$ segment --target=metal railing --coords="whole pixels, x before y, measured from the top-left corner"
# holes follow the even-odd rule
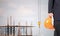
[[[9,26],[8,24],[7,26],[0,26],[0,36],[32,36],[32,27],[34,27],[34,26]],[[30,34],[29,35],[27,34],[28,32],[27,31],[28,31],[28,27],[30,29]],[[23,29],[23,35],[21,30]],[[19,34],[16,34],[16,32]],[[18,28],[16,29],[16,28]],[[17,30],[17,31],[16,30]],[[24,34],[25,33],[25,34]],[[16,34],[16,35],[15,34]]]

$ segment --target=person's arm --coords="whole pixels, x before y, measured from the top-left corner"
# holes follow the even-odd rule
[[[54,10],[53,12],[54,8],[53,9],[54,5],[54,0],[49,0],[48,5],[48,16],[51,17],[53,16],[53,14]]]
[[[53,12],[54,8],[53,10],[54,4],[54,0],[49,0],[48,3],[48,13],[53,13],[54,11]]]

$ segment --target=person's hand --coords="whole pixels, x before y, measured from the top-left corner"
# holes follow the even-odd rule
[[[48,13],[48,16],[52,18],[53,14],[54,13]]]

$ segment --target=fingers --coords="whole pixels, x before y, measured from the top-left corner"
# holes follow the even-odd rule
[[[53,14],[54,13],[48,13],[48,17],[52,18]]]

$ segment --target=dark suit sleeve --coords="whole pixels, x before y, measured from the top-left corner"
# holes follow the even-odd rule
[[[54,4],[54,0],[49,0],[48,3],[48,13],[53,13],[54,11],[53,12],[54,8],[53,10]]]

